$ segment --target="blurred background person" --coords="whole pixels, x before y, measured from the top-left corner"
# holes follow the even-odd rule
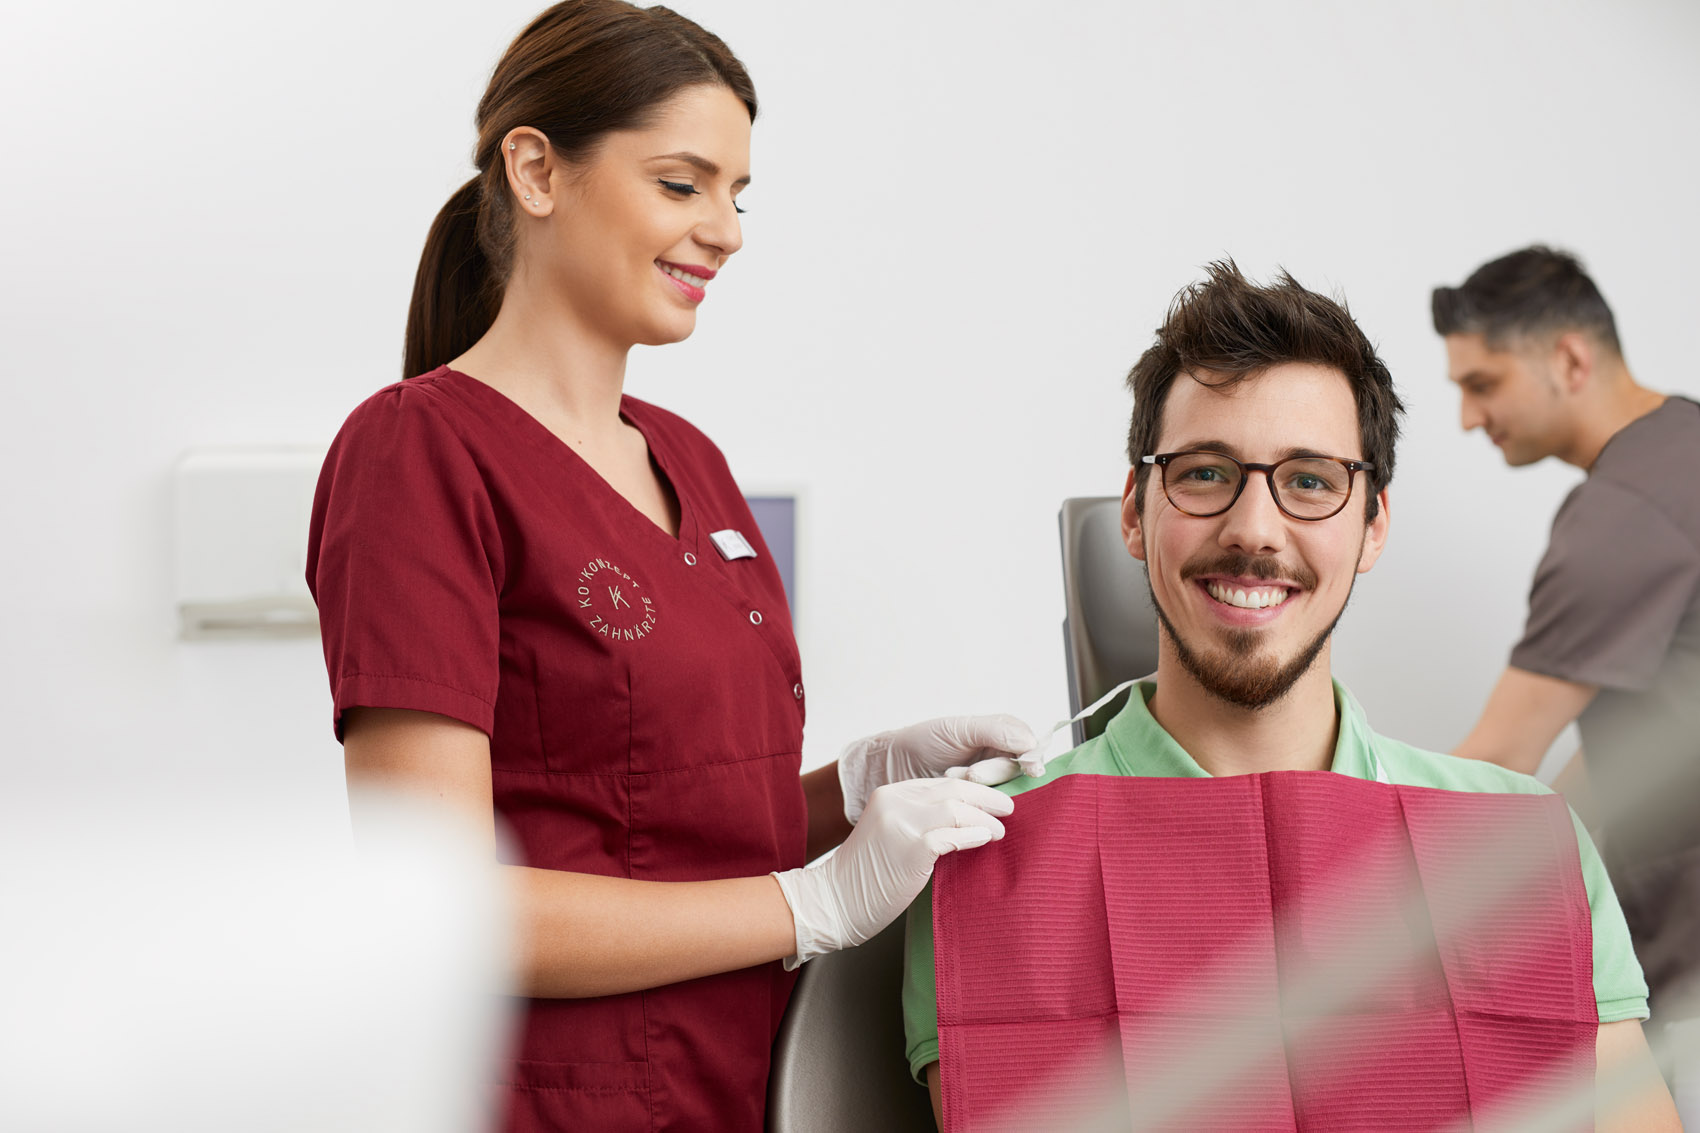
[[[1533,773],[1565,725],[1576,722],[1582,743],[1558,781],[1601,829],[1603,850],[1650,987],[1653,1028],[1695,1012],[1693,976],[1700,963],[1700,655],[1700,403],[1639,385],[1626,361],[1612,312],[1575,255],[1535,245],[1483,264],[1461,286],[1435,288],[1431,299],[1435,331],[1444,336],[1450,377],[1459,390],[1462,427],[1482,430],[1514,468],[1554,457],[1588,473],[1560,506],[1530,590],[1525,628],[1479,719],[1455,753]],[[1514,488],[1490,490],[1517,508]]]

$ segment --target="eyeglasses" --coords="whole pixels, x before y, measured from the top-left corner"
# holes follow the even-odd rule
[[[1178,510],[1193,517],[1211,517],[1227,511],[1238,501],[1251,471],[1264,472],[1273,501],[1284,514],[1297,520],[1314,521],[1330,518],[1340,512],[1350,498],[1355,473],[1375,467],[1372,463],[1319,456],[1292,457],[1273,464],[1247,463],[1218,452],[1192,451],[1141,456],[1141,463],[1160,466],[1165,495]]]

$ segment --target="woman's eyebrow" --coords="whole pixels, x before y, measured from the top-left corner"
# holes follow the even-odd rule
[[[710,176],[717,176],[721,171],[719,165],[707,158],[689,151],[682,151],[656,156],[650,161],[680,161],[690,165]],[[746,175],[731,183],[735,186],[749,185],[751,177]]]

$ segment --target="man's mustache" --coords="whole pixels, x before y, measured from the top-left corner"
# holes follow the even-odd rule
[[[1183,566],[1180,573],[1183,581],[1190,581],[1201,576],[1218,574],[1272,581],[1280,580],[1293,583],[1305,590],[1315,589],[1317,581],[1314,573],[1299,563],[1289,566],[1272,557],[1257,557],[1234,552],[1225,552],[1214,557],[1194,559]]]

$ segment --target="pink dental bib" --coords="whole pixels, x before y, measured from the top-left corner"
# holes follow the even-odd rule
[[[1433,1130],[1592,1080],[1596,1027],[1590,912],[1569,810],[1556,795],[1475,794],[1375,783],[1328,772],[1275,772],[1214,780],[1068,775],[1019,796],[1003,841],[939,860],[933,902],[944,1129],[1068,1128],[1116,1100],[1163,1128],[1225,1130]]]

